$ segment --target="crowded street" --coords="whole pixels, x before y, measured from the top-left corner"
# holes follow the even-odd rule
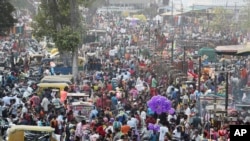
[[[158,1],[146,3],[139,0],[135,2],[118,2],[111,0],[78,3],[74,0],[65,1],[23,0],[24,5],[12,0],[8,6],[13,5],[12,14],[15,19],[12,26],[6,27],[7,23],[2,23],[0,13],[0,110],[1,132],[0,141],[230,141],[230,126],[235,125],[250,125],[250,40],[249,27],[243,27],[244,18],[247,14],[238,15],[244,12],[241,2],[233,2],[220,5],[199,6],[195,1],[189,8],[184,2],[178,5],[177,0],[166,3]],[[160,12],[162,7],[167,5],[169,10]],[[9,2],[0,2],[0,12],[1,14],[1,6]],[[19,8],[26,5],[31,7]]]

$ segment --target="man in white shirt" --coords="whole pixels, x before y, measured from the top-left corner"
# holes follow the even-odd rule
[[[5,96],[2,98],[2,100],[5,106],[8,105],[10,105],[10,101],[11,99],[15,99],[16,98]]]
[[[200,132],[197,130],[195,130],[193,137],[192,135],[192,140],[197,141],[202,141],[202,137],[198,134]]]
[[[188,105],[186,104],[184,106],[185,112],[184,112],[186,116],[187,114],[188,118],[191,114],[191,111]]]
[[[146,113],[143,109],[143,111],[141,111],[140,116],[142,123],[143,127],[145,124],[146,117]]]
[[[52,104],[54,105],[55,109],[59,110],[60,109],[62,104],[59,98],[55,97],[52,99]]]
[[[46,113],[48,112],[48,107],[50,103],[50,102],[47,97],[44,97],[42,100],[41,105]]]
[[[136,129],[137,127],[137,120],[135,118],[132,117],[130,118],[129,119],[127,122],[127,125],[131,127],[129,128],[133,128]]]
[[[163,126],[160,127],[160,132],[159,130],[160,134],[159,137],[159,141],[164,141],[165,137],[165,135],[168,131],[168,129],[165,125],[164,123]]]
[[[63,132],[63,124],[64,122],[63,117],[63,113],[59,114],[61,115],[58,115],[57,119],[56,119],[58,123],[58,127],[60,134]]]
[[[174,86],[172,84],[168,86],[167,91],[166,90],[167,95],[170,95],[171,93],[172,88],[174,88]]]

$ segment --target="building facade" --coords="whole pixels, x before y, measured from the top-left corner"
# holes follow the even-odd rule
[[[116,6],[123,7],[121,6],[126,7],[124,6],[128,7],[132,6],[136,7],[140,7],[144,8],[149,6],[152,1],[153,0],[109,0],[109,5],[114,6]]]
[[[239,6],[241,7],[246,5],[247,1],[248,0],[182,0],[186,2],[184,3],[187,3],[186,7],[187,6],[199,5],[202,6],[217,6],[230,7]]]

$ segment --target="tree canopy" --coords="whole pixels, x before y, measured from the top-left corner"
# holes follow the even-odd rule
[[[0,32],[4,32],[9,30],[8,29],[14,26],[14,25],[17,21],[13,16],[12,14],[15,10],[14,6],[7,0],[0,0]]]
[[[48,36],[54,40],[59,50],[67,51],[71,51],[75,50],[73,48],[78,46],[76,45],[80,43],[80,38],[81,34],[85,33],[83,23],[80,21],[83,21],[83,18],[77,9],[75,13],[77,18],[75,22],[77,28],[78,29],[73,31],[71,27],[71,17],[70,4],[70,0],[41,0],[41,4],[37,15],[34,20],[35,21],[32,26],[35,29],[33,33],[35,37],[40,38],[44,36]],[[90,6],[93,2],[94,1],[84,0],[78,0],[79,4],[86,6],[84,7]],[[74,43],[71,42],[74,41]]]

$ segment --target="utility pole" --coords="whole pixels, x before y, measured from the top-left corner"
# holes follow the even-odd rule
[[[172,7],[171,12],[172,22],[172,26],[174,26],[174,22],[173,9],[174,11],[173,7],[174,5],[173,0],[172,1]]]
[[[171,46],[171,62],[173,65],[174,55],[174,39],[172,39]]]
[[[70,0],[70,11],[71,15],[70,16],[71,24],[72,32],[74,32],[78,29],[76,29],[78,24],[78,17],[77,19],[78,12],[77,14],[78,7],[77,0]],[[73,58],[72,71],[75,84],[77,82],[78,68],[78,46],[73,48],[75,49],[74,50],[72,56]]]
[[[229,96],[228,85],[229,85],[228,82],[229,84],[228,79],[229,75],[228,77],[229,73],[227,71],[226,73],[226,86],[225,90],[226,88],[225,102],[225,107],[226,117],[228,114],[228,96],[229,98],[228,94]]]

